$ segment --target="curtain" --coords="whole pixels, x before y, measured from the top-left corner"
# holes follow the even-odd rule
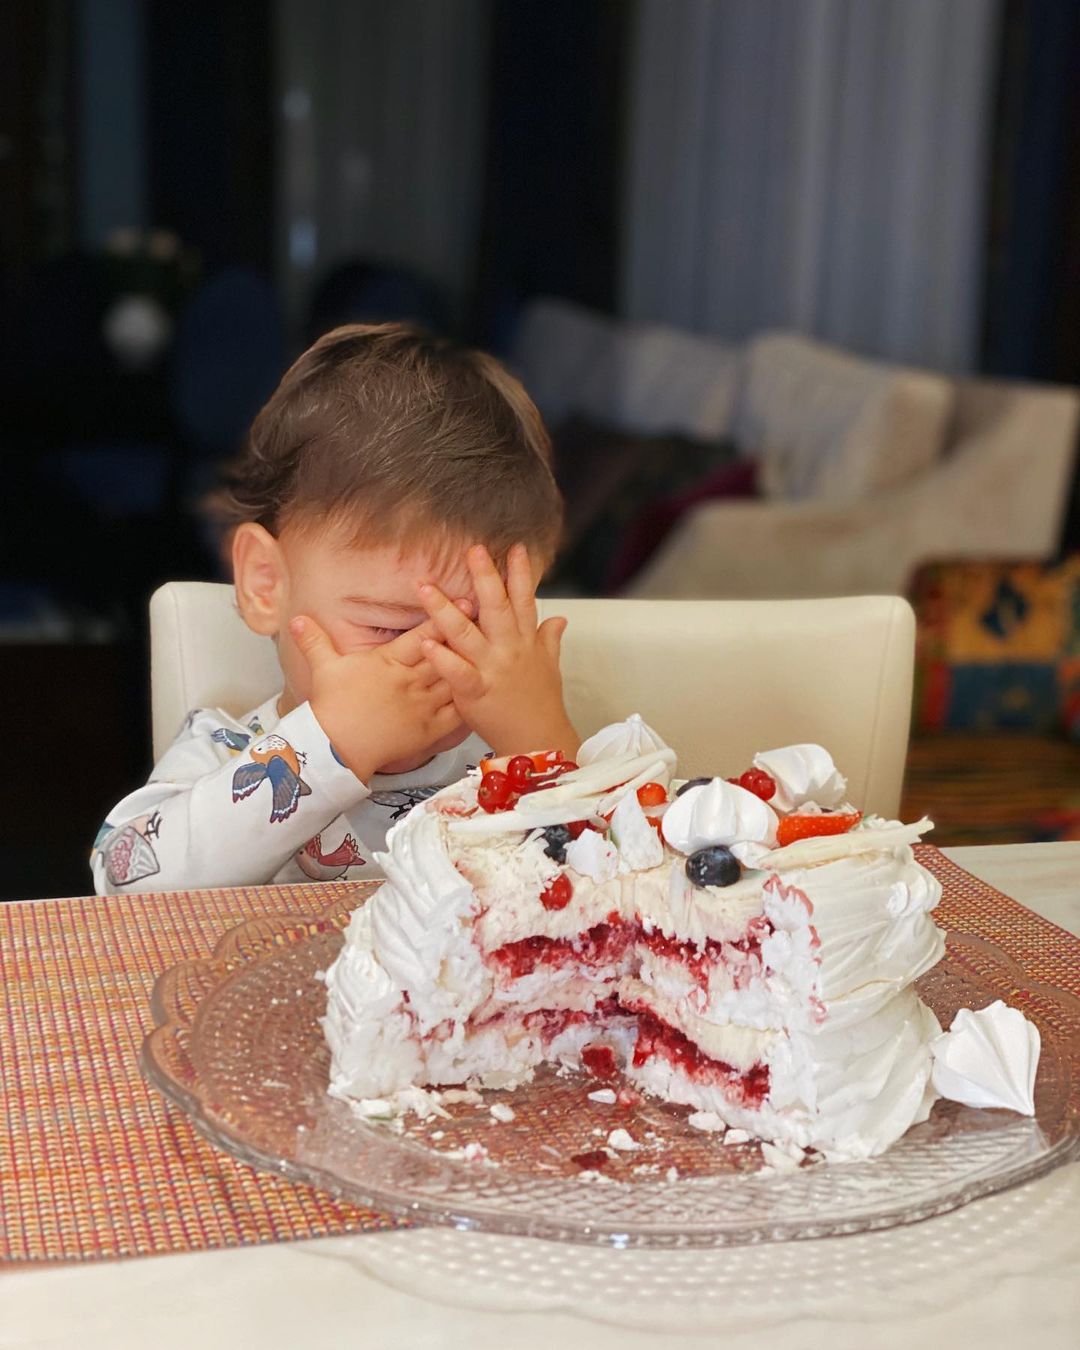
[[[623,310],[627,317],[657,319],[739,340],[768,327],[804,332],[864,353],[951,371],[969,370],[977,359],[985,194],[999,0],[639,0],[626,178],[628,228],[621,265]]]
[[[471,280],[483,158],[487,47],[490,18],[487,0],[348,0],[277,0],[279,156],[277,196],[279,271],[294,316],[301,311],[312,284],[338,262],[359,259],[403,265],[440,284],[457,300]]]

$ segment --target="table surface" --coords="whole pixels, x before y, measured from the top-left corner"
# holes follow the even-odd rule
[[[320,1349],[339,1346],[547,1350],[553,1345],[604,1350],[703,1345],[788,1347],[827,1346],[835,1350],[973,1344],[981,1349],[1080,1350],[1080,1164],[1073,1164],[1022,1187],[913,1227],[837,1239],[730,1250],[724,1256],[725,1303],[677,1308],[639,1305],[626,1296],[628,1263],[651,1260],[650,1253],[574,1250],[576,1313],[560,1307],[560,1284],[550,1278],[553,1260],[567,1253],[535,1241],[430,1229],[32,1270],[0,1275],[0,1350],[28,1347],[200,1347]],[[1080,936],[1080,843],[945,849],[955,862],[1069,931]],[[619,1299],[604,1301],[604,1281],[619,1262]]]

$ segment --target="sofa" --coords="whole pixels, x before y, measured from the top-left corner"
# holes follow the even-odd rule
[[[643,597],[776,598],[903,592],[917,567],[937,557],[1047,560],[1057,552],[1070,490],[1080,414],[1080,390],[1054,386],[951,377],[862,358],[795,333],[763,333],[742,346],[660,325],[619,321],[561,300],[541,299],[525,307],[511,359],[553,429],[574,419],[630,437],[675,437],[688,446],[724,445],[756,472],[756,494],[687,496],[620,593]]]

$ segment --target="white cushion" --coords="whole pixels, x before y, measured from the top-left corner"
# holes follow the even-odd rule
[[[760,484],[766,496],[839,503],[859,501],[911,478],[937,460],[945,444],[954,400],[953,383],[940,375],[862,359],[795,334],[764,334],[749,344],[735,420],[735,436],[742,452],[760,461]]]
[[[515,368],[551,426],[576,413],[623,431],[642,435],[674,433],[701,440],[717,440],[729,435],[741,363],[740,349],[719,340],[660,324],[619,322],[567,301],[544,299],[531,302],[525,309],[515,355]]]

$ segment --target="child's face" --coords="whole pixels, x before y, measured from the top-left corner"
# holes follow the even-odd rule
[[[455,551],[443,550],[441,556],[390,546],[360,547],[342,542],[330,532],[315,534],[285,528],[276,540],[263,532],[254,556],[245,561],[244,550],[234,550],[240,607],[249,626],[275,635],[285,685],[280,707],[282,714],[310,698],[310,671],[288,631],[289,620],[299,615],[311,616],[328,635],[338,652],[344,654],[384,644],[427,619],[418,599],[418,584],[433,580],[448,596],[468,602],[471,614],[476,614],[475,594],[465,561],[465,545]],[[244,567],[277,572],[273,598],[266,613],[254,622],[244,603]],[[431,749],[424,758],[461,742],[469,732],[464,725]],[[405,766],[382,766],[403,771]]]

